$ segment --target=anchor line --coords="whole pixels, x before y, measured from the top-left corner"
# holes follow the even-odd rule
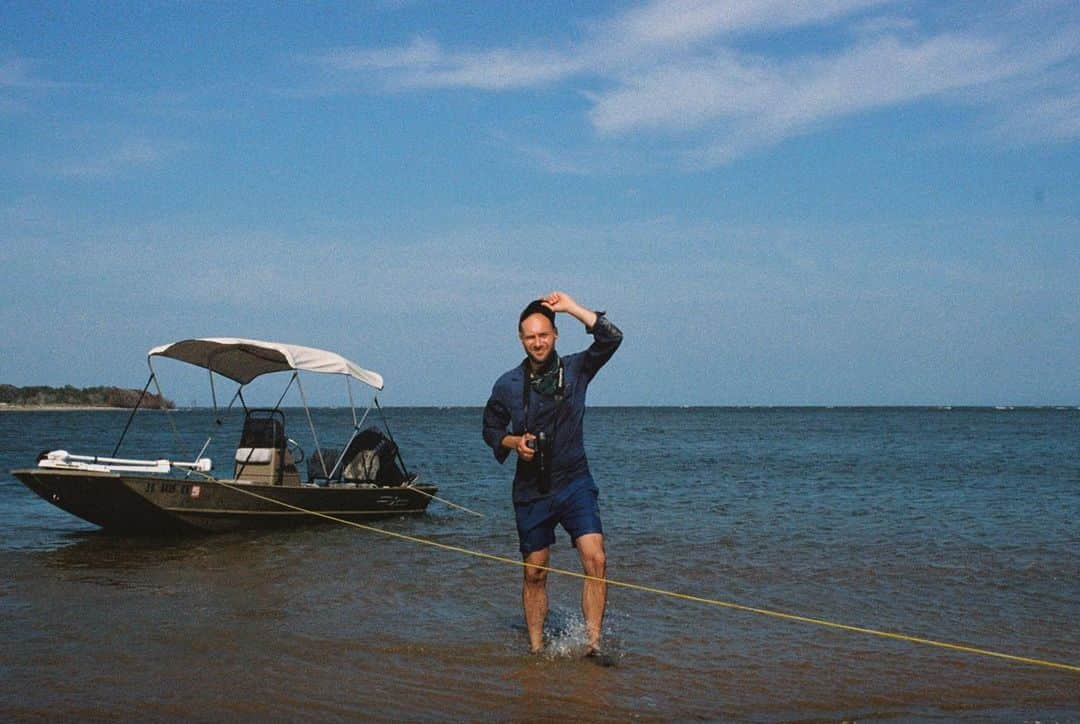
[[[1023,656],[905,634],[840,623],[827,620],[751,606],[612,579],[595,577],[581,572],[533,564],[507,557],[438,542],[376,527],[293,505],[213,478],[209,481],[235,491],[303,513],[356,528],[443,550],[524,568],[533,568],[568,577],[601,582],[612,586],[784,620],[851,632],[1032,665],[1080,673],[1080,666],[1066,663]]]
[[[472,510],[464,506],[455,503],[414,487],[408,487],[412,491],[428,497],[433,500],[462,511],[468,513],[477,517],[486,518],[485,514]],[[304,511],[307,512],[314,512],[312,511]]]

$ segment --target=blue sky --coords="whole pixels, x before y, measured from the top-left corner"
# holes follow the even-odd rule
[[[1074,2],[890,2],[886,0],[435,3],[401,1],[345,3],[0,3],[0,383],[141,386],[145,351],[162,342],[197,336],[245,336],[330,348],[386,376],[385,404],[481,405],[495,377],[523,356],[515,336],[516,314],[530,298],[562,288],[619,323],[627,341],[590,391],[592,404],[1080,404],[1080,7]],[[579,324],[565,319],[559,346],[565,354],[588,344]],[[163,379],[166,394],[179,400],[206,398],[204,390],[174,389]]]

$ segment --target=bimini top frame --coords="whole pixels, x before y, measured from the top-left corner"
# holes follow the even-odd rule
[[[384,388],[381,374],[362,368],[336,353],[304,346],[240,338],[196,338],[155,347],[146,354],[151,374],[139,403],[151,384],[156,384],[159,396],[161,391],[153,365],[153,357],[164,357],[174,359],[208,370],[215,412],[218,408],[214,384],[214,372],[239,384],[233,403],[238,397],[246,408],[241,391],[248,383],[265,374],[288,371],[294,372],[282,396],[282,400],[293,381],[297,383],[312,434],[321,458],[317,435],[299,376],[299,371],[343,375],[347,381],[354,379],[378,391]],[[351,387],[347,385],[355,430],[359,430],[363,420],[357,420]],[[139,404],[133,410],[113,453],[117,454]],[[378,406],[377,399],[373,395],[372,404]],[[372,409],[368,406],[364,419]],[[204,451],[211,440],[202,446]],[[329,468],[322,460],[324,470]]]

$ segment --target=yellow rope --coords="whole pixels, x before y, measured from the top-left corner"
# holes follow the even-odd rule
[[[457,509],[477,517],[486,518],[485,514],[473,510],[429,493],[417,487],[410,487],[408,489],[426,496],[431,499],[453,508]]]
[[[357,528],[448,551],[517,566],[534,568],[569,577],[604,582],[609,585],[700,603],[792,621],[930,646],[1001,659],[1080,673],[1080,666],[1005,653],[908,635],[839,623],[821,619],[786,613],[661,589],[643,585],[595,577],[580,572],[526,563],[520,560],[441,543],[348,520],[316,511],[309,510],[235,486],[220,480],[213,480],[224,487],[307,514]]]

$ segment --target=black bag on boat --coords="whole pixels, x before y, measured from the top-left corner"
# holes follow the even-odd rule
[[[334,473],[330,482],[373,483],[379,485],[399,485],[407,479],[397,460],[398,450],[394,442],[376,428],[370,427],[356,434],[349,443],[338,465],[339,452],[330,448],[322,448],[323,457],[328,471]],[[309,480],[314,481],[327,478],[318,454],[312,454],[308,460],[308,468]]]

